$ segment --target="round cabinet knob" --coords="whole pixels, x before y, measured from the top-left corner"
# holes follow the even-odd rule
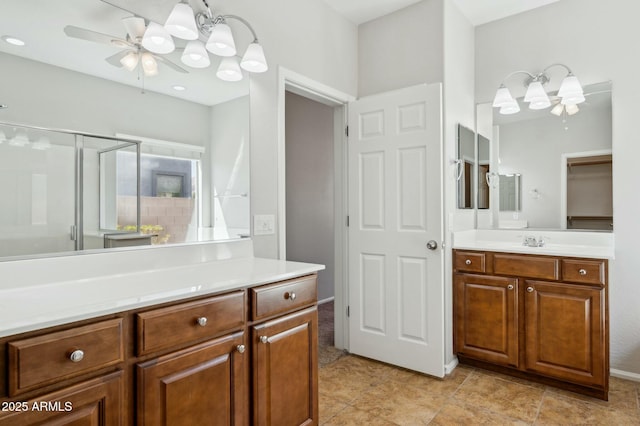
[[[466,265],[471,265],[472,261],[469,259],[468,258],[465,262]]]
[[[510,285],[507,286],[508,290],[513,290],[514,288],[514,286],[510,284]]]
[[[295,301],[296,297],[297,297],[295,293],[293,292],[287,292],[284,294],[284,298],[293,301]]]
[[[202,327],[206,326],[208,321],[206,317],[200,317],[196,319],[198,320],[197,321],[198,325],[202,326]]]
[[[263,344],[266,344],[268,341],[268,337],[266,336],[262,336],[261,335],[260,340]]]
[[[84,357],[84,352],[81,350],[79,349],[74,351],[69,355],[69,359],[73,362],[76,363],[82,361]]]
[[[245,345],[238,345],[236,348],[239,353],[243,354],[245,351],[246,350]]]
[[[530,293],[534,291],[533,287],[527,287],[526,291]]]
[[[583,275],[581,276],[587,275],[587,271],[585,269],[581,269],[578,271],[580,275]]]

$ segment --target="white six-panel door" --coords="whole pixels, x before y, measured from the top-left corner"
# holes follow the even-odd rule
[[[441,240],[442,236],[442,162],[441,85],[433,84],[416,86],[363,98],[349,105],[348,165],[349,169],[349,352],[440,377],[444,376],[444,314]],[[428,249],[427,244],[431,239],[439,244],[435,250]]]

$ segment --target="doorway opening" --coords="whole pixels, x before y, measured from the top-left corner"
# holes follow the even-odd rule
[[[353,97],[281,67],[279,73],[279,111],[278,188],[278,225],[279,259],[325,264],[327,268],[319,273],[319,299],[322,310],[331,312],[329,308],[333,304],[333,339],[335,347],[339,350],[347,348],[346,289],[346,208],[347,204],[346,169],[346,124],[347,104]],[[332,333],[330,329],[322,331],[326,334]]]

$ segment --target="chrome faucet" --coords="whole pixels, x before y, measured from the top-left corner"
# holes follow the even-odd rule
[[[531,236],[525,236],[523,241],[523,245],[529,247],[543,247],[545,244],[544,238],[541,235],[537,240],[535,237]]]

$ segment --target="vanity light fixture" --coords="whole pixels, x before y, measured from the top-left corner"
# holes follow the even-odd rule
[[[172,88],[177,91],[185,91],[186,89],[186,87],[181,85],[173,85]]]
[[[539,73],[533,74],[527,71],[515,71],[506,76],[497,91],[493,103],[493,107],[500,108],[500,114],[513,114],[519,112],[520,108],[516,99],[514,99],[504,82],[514,75],[523,74],[527,75],[524,84],[527,89],[524,98],[525,102],[529,103],[529,108],[535,110],[544,109],[550,107],[552,103],[544,87],[550,80],[548,70],[553,67],[562,67],[566,69],[567,74],[562,81],[557,95],[560,99],[559,105],[563,105],[568,115],[575,114],[578,110],[576,105],[585,101],[583,90],[577,78],[567,66],[563,64],[557,63],[549,66]],[[558,110],[554,108],[551,113],[558,115],[562,114],[562,110]]]
[[[30,142],[28,137],[25,131],[23,130],[17,130],[14,137],[13,138],[9,140],[9,145],[19,147],[23,147],[29,144]]]
[[[256,33],[247,20],[235,15],[214,15],[206,0],[202,0],[205,7],[205,12],[195,12],[185,0],[181,0],[174,8],[163,26],[150,21],[142,41],[142,46],[151,52],[161,54],[169,53],[175,49],[175,44],[171,36],[189,41],[181,57],[182,62],[186,65],[195,68],[206,68],[211,64],[207,51],[223,58],[216,74],[220,78],[226,81],[237,81],[242,79],[242,72],[240,68],[253,73],[260,73],[269,70],[262,46],[259,43]],[[252,32],[253,40],[246,50],[239,64],[235,57],[237,53],[235,42],[231,29],[227,24],[227,20],[235,20],[240,22]],[[207,38],[206,44],[199,40],[199,34]],[[234,58],[233,62],[224,58]]]

